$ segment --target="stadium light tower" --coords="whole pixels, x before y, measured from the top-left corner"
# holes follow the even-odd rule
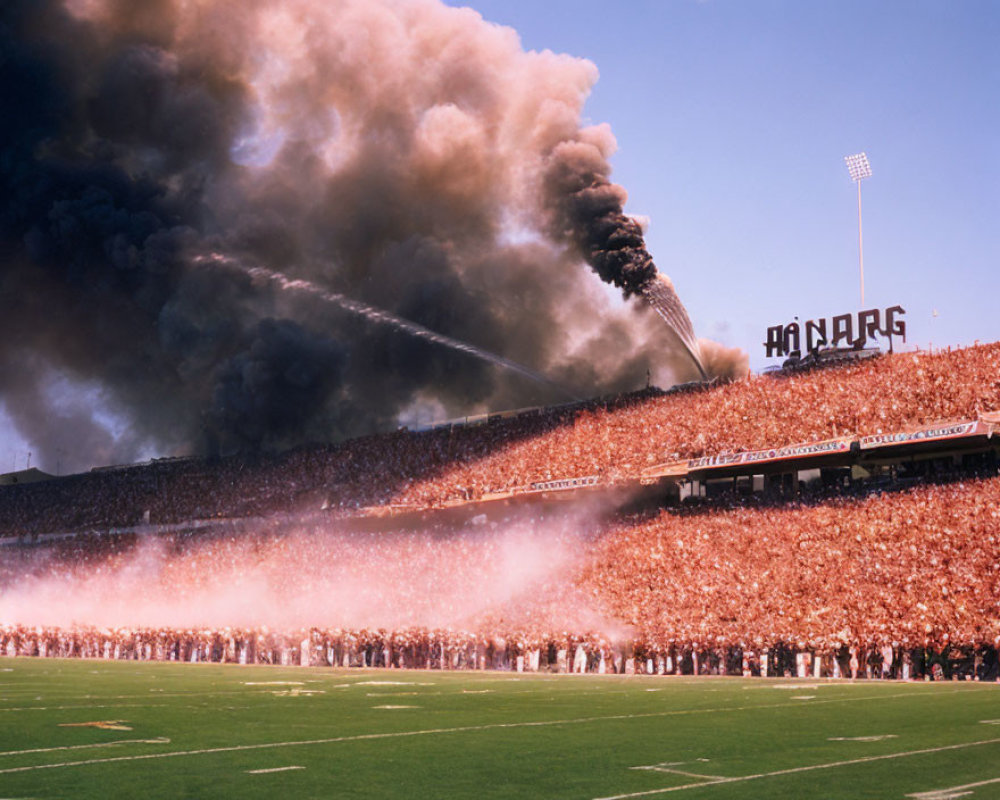
[[[858,213],[860,292],[861,306],[865,306],[864,293],[863,244],[862,236],[861,183],[863,179],[871,177],[871,168],[866,153],[862,152],[854,155],[846,156],[845,160],[852,180],[857,183],[858,191]]]

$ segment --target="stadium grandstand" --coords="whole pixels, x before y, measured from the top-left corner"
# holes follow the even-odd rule
[[[996,679],[1000,639],[1000,451],[1000,343],[954,350],[898,353],[669,392],[653,389],[571,405],[506,414],[268,455],[167,459],[0,487],[0,582],[4,589],[0,653],[198,661],[652,673]],[[126,587],[134,610],[171,602],[203,607],[207,592],[233,586],[275,597],[355,596],[355,604],[290,602],[288,614],[263,629],[217,606],[179,627],[162,625],[153,612],[123,627],[105,605],[82,616],[87,627],[47,618],[53,575],[61,585]],[[503,561],[532,562],[505,588]],[[24,618],[7,620],[16,601]]]

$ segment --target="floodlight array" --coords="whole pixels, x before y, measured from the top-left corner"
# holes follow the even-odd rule
[[[844,159],[847,165],[852,181],[858,182],[865,178],[871,177],[872,173],[871,168],[866,153],[863,152],[858,154],[847,156]]]

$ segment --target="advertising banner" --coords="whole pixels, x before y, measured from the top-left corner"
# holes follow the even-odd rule
[[[544,482],[537,482],[530,484],[530,490],[535,491],[557,491],[574,489],[598,485],[599,481],[599,476],[594,475],[582,477],[556,480]]]
[[[987,427],[982,422],[975,420],[929,426],[911,431],[869,435],[860,439],[860,446],[863,450],[896,445],[915,443],[933,440],[943,440],[988,434]]]
[[[805,458],[840,453],[850,452],[851,440],[848,436],[841,438],[791,445],[778,448],[714,455],[688,460],[688,470],[707,469]]]

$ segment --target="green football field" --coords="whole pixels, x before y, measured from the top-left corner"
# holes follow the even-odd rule
[[[394,798],[457,797],[632,798],[682,795],[693,798],[1000,798],[1000,685],[969,683],[857,683],[763,679],[529,675],[424,671],[346,670],[4,658],[0,662],[0,798],[136,797],[149,798]]]

